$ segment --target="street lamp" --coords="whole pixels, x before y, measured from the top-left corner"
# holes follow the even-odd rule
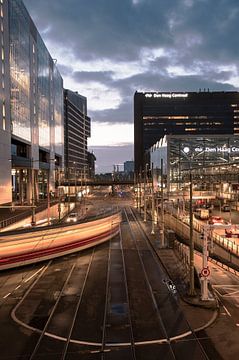
[[[155,206],[154,201],[155,203],[154,198],[154,183],[153,179],[154,171],[154,165],[152,162],[151,166],[151,170],[152,182],[152,213],[151,211],[152,225],[151,234],[155,234],[154,218]]]

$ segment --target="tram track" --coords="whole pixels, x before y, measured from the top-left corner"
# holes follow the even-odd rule
[[[150,248],[155,259],[156,256],[159,262],[160,260],[154,247],[152,244],[152,243],[145,232],[142,227],[136,216],[131,208],[130,207],[130,211],[135,221],[135,224],[137,224],[138,229],[142,236],[146,241]],[[196,333],[192,328],[186,318],[184,316],[186,322],[188,326],[188,332],[192,334],[194,340],[198,345],[202,353],[202,354],[206,360],[210,360],[199,339]],[[168,337],[166,330],[165,332],[169,342],[170,343],[175,340]],[[152,296],[154,299],[155,304],[158,309],[157,303],[152,292]],[[151,292],[152,290],[152,289],[149,281],[148,281]],[[147,275],[145,271],[146,277]],[[166,269],[165,269],[166,271],[168,270]],[[188,340],[186,339],[185,339],[186,341]],[[169,277],[168,273],[167,274]],[[176,356],[175,359],[177,358]]]
[[[194,344],[199,340],[193,337],[193,331],[184,319],[184,326],[178,325],[183,318],[182,311],[178,308],[174,297],[162,282],[163,278],[168,276],[160,264],[159,260],[137,218],[130,207],[123,207],[123,218],[119,234],[108,242],[86,251],[79,255],[65,256],[64,260],[54,260],[37,276],[21,299],[12,311],[12,317],[20,326],[25,328],[32,333],[21,352],[21,359],[28,360],[48,359],[60,360],[81,358],[86,359],[95,358],[103,360],[118,358],[129,360],[162,358],[168,360],[188,358],[189,349],[196,351],[197,359],[209,359],[206,354]],[[43,318],[39,327],[37,320],[40,314]],[[37,294],[43,294],[40,299]]]

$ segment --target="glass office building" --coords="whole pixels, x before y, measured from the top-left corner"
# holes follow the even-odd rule
[[[191,169],[204,169],[209,166],[213,166],[217,165],[223,166],[235,162],[239,163],[239,136],[227,135],[216,135],[204,136],[196,135],[192,136],[172,135],[167,135],[153,146],[150,150],[150,158],[153,163],[155,168],[161,168],[161,159],[163,159],[164,169],[164,173],[167,177],[168,189],[171,190],[180,189],[184,181],[185,172]]]
[[[0,146],[4,148],[1,164],[6,164],[7,175],[0,174],[0,183],[6,183],[5,189],[7,196],[3,194],[3,187],[0,191],[0,203],[5,203],[13,200],[21,203],[30,202],[33,197],[37,198],[46,195],[46,182],[54,192],[56,169],[60,169],[64,164],[64,128],[63,105],[63,81],[54,61],[51,57],[28,12],[24,5],[22,0],[0,0],[1,10],[1,37],[2,41],[1,74],[1,81],[4,86],[1,92],[1,99]],[[12,185],[6,178],[11,179],[12,176]]]
[[[209,139],[212,136],[225,134],[232,135],[239,135],[239,92],[220,92],[203,91],[199,92],[150,92],[144,93],[136,92],[134,98],[134,123],[135,169],[137,174],[144,167],[144,163],[148,161],[147,155],[150,148],[166,135],[179,135],[194,136],[198,135],[202,136],[207,135]]]

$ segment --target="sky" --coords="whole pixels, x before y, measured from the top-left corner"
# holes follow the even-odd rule
[[[124,161],[133,159],[133,98],[135,91],[197,91],[204,88],[213,91],[222,91],[239,90],[239,42],[238,38],[239,18],[239,0],[233,0],[35,0],[23,0],[37,27],[52,57],[57,60],[58,68],[63,78],[64,86],[87,97],[88,113],[92,121],[92,135],[88,142],[90,150],[93,150],[96,156],[96,172],[109,172],[113,170],[113,164],[123,164]]]

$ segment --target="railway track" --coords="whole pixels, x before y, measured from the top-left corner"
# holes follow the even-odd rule
[[[12,358],[18,358],[22,360],[51,359],[57,360],[70,359],[119,359],[130,360],[145,359],[149,360],[158,358],[167,359],[188,359],[189,351],[197,360],[209,358],[200,341],[186,320],[177,300],[177,295],[169,290],[164,281],[168,276],[160,263],[154,250],[150,244],[135,215],[130,207],[126,207],[122,210],[123,220],[120,227],[120,233],[108,242],[86,251],[59,259],[52,260],[37,276],[29,286],[28,291],[20,293],[20,299],[11,312],[13,319],[18,326],[14,329],[16,337],[18,333],[20,340],[14,349],[8,349]]]

